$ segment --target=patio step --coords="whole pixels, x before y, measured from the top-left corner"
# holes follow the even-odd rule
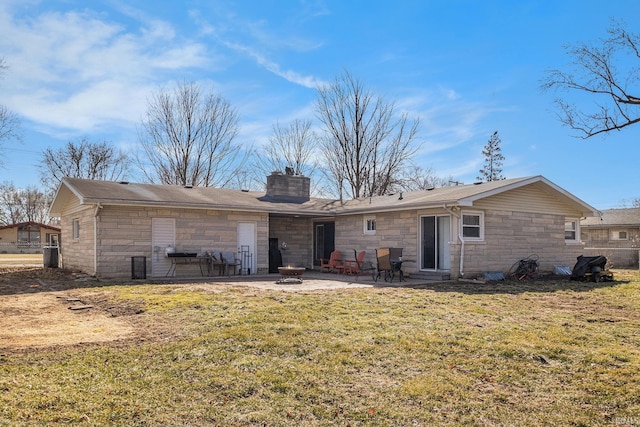
[[[450,273],[444,272],[419,272],[417,273],[411,273],[409,277],[412,279],[422,280],[445,281],[450,280]]]

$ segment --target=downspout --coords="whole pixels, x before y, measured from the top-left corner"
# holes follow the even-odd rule
[[[98,234],[97,229],[99,213],[100,209],[102,209],[102,205],[98,202],[95,207],[94,216],[94,261],[94,271],[93,275],[96,276],[97,274],[97,248],[98,250],[97,240]]]
[[[460,226],[458,223],[457,230],[457,235],[461,245],[460,247],[459,266],[459,273],[461,278],[464,278],[464,254],[465,242],[461,234],[460,230]],[[451,208],[450,208],[445,204],[442,206],[445,210],[454,216],[459,220],[461,216]]]

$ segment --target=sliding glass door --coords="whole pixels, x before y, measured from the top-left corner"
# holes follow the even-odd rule
[[[451,220],[449,216],[438,216],[434,215],[421,217],[421,259],[420,268],[423,270],[449,270],[451,266],[450,261]]]

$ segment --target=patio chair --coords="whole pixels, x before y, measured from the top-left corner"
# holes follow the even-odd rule
[[[326,268],[327,272],[338,272],[342,265],[342,256],[341,252],[336,250],[336,251],[331,252],[329,259],[323,258],[320,259],[321,261],[320,271],[323,272]]]
[[[221,252],[217,250],[205,250],[205,256],[208,260],[208,264],[207,267],[209,275],[213,275],[216,269],[218,270],[218,274],[222,275],[225,269],[225,262],[223,261]]]
[[[383,273],[385,282],[388,278],[392,271],[390,259],[390,252],[389,248],[381,248],[376,250],[376,255],[377,265],[376,269],[373,273],[373,278],[377,283],[377,281]]]
[[[241,259],[236,258],[235,254],[231,251],[223,251],[221,254],[223,263],[224,262],[227,275],[228,277],[230,274],[230,267],[232,267],[235,276],[237,273],[237,267],[241,265]]]
[[[366,255],[366,251],[361,251],[356,255],[356,251],[354,248],[354,253],[355,259],[345,260],[342,267],[343,273],[347,275],[353,275],[358,276],[364,274],[365,267],[364,264],[364,259]]]
[[[374,282],[384,273],[384,280],[392,282],[396,272],[399,273],[400,282],[404,280],[404,275],[401,268],[402,264],[402,248],[382,248],[380,249],[376,249],[377,267],[373,274]]]

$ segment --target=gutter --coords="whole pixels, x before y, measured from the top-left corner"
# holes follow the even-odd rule
[[[459,259],[459,273],[461,278],[464,278],[464,256],[465,242],[463,238],[462,238],[460,225],[458,223],[457,232],[457,237],[461,244]],[[459,220],[461,215],[453,209],[449,207],[445,204],[442,205],[444,209]],[[453,207],[457,209],[457,205]]]
[[[95,207],[94,214],[94,251],[93,249],[94,255],[94,274],[92,275],[96,276],[97,274],[97,252],[98,248],[97,241],[98,233],[97,229],[98,223],[99,211],[104,207],[99,203],[97,203]]]

